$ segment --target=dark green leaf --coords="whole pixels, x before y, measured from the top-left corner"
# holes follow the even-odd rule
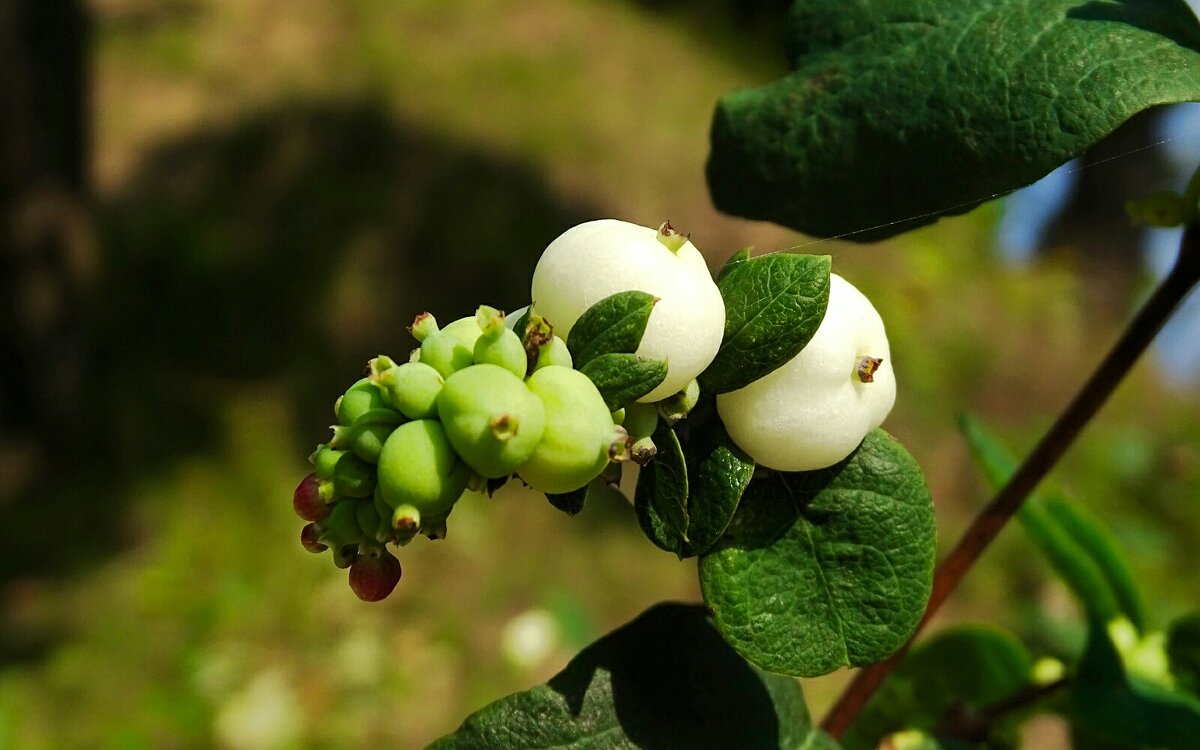
[[[747,260],[739,260],[725,267],[718,283],[727,311],[722,343],[714,362],[698,377],[702,390],[713,395],[739,389],[760,378],[794,358],[810,340],[822,321],[828,302],[831,261],[829,257],[780,253]]]
[[[657,454],[639,473],[634,500],[635,508],[643,529],[653,543],[671,552],[672,547],[687,544],[689,527],[688,498],[689,489],[686,462],[677,434],[661,419],[651,437],[657,448]]]
[[[567,339],[567,343],[575,368],[580,369],[599,356],[612,353],[633,354],[638,348],[657,298],[645,292],[637,291],[627,291],[614,294],[601,300],[590,307],[580,316],[572,328]]]
[[[705,600],[714,614],[716,626],[737,651],[757,666],[784,674],[815,676],[846,666],[861,666],[884,659],[903,645],[919,621],[930,593],[935,549],[933,504],[918,465],[900,444],[881,430],[874,430],[848,459],[828,469],[803,473],[776,473],[750,484],[724,538],[700,560],[700,579]]]
[[[430,750],[544,750],[551,748],[590,750],[836,750],[837,744],[812,726],[799,685],[794,680],[756,670],[736,655],[720,638],[700,607],[667,603],[654,608],[584,650],[545,685],[497,701],[470,716],[456,732],[430,745]]]
[[[943,725],[950,711],[969,716],[1012,695],[1028,686],[1033,660],[1025,646],[1007,631],[984,626],[962,626],[936,635],[914,648],[892,672],[842,739],[846,750],[874,750],[885,735],[904,729],[918,729],[932,732]],[[1010,722],[993,728],[988,747],[1000,747],[1014,735],[1015,726]]]
[[[1200,26],[1183,0],[1104,2],[1096,0],[993,0],[987,3],[958,0],[801,0],[795,3],[785,32],[794,73],[762,88],[733,92],[721,99],[713,120],[707,176],[714,202],[721,210],[750,218],[770,220],[810,234],[874,241],[967,209],[1033,181],[1090,147],[1139,111],[1161,104],[1200,100]]]
[[[585,486],[584,487],[565,493],[556,494],[546,493],[546,496],[551,505],[557,509],[572,516],[578,514],[584,506],[587,493],[589,487]]]
[[[1138,747],[1150,747],[1171,750],[1194,749],[1200,733],[1200,699],[1186,694],[1172,691],[1161,685],[1143,680],[1127,673],[1103,623],[1091,620],[1088,644],[1079,666],[1077,677],[1072,683],[1071,708],[1074,718],[1086,729],[1114,741]]]
[[[1049,486],[1027,499],[1016,517],[1059,574],[1093,616],[1105,622],[1122,613],[1140,630],[1145,624],[1145,603],[1129,563],[1112,534],[1098,518],[1054,488]],[[960,418],[961,429],[985,476],[994,489],[999,489],[1016,469],[1016,462],[1003,445],[981,422],[967,414]]]
[[[1200,611],[1175,621],[1168,631],[1167,652],[1171,672],[1180,688],[1188,691],[1195,696],[1200,697]]]
[[[661,383],[667,374],[667,363],[661,360],[645,359],[629,353],[610,353],[600,355],[583,366],[577,368],[595,384],[610,411],[616,411],[646,395]]]
[[[716,279],[718,282],[733,268],[739,264],[751,260],[751,250],[748,248],[743,248],[734,253],[726,262],[718,273]]]
[[[718,419],[710,419],[700,428],[692,431],[693,438],[683,448],[687,474],[686,517],[688,521],[686,542],[660,514],[650,492],[635,496],[635,507],[642,529],[654,544],[683,558],[701,554],[713,545],[729,525],[741,497],[755,470],[754,462],[732,443]],[[653,474],[657,458],[646,467]]]

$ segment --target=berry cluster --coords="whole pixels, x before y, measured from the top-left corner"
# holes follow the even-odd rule
[[[400,564],[385,545],[404,546],[418,534],[443,539],[449,514],[465,491],[493,491],[514,475],[566,513],[578,512],[589,489],[617,485],[626,458],[644,466],[663,448],[673,450],[676,489],[689,494],[683,451],[689,435],[718,424],[707,416],[685,430],[675,427],[701,400],[699,382],[707,382],[705,415],[715,412],[730,441],[760,469],[788,472],[813,471],[842,461],[883,421],[894,403],[896,386],[884,324],[868,299],[825,265],[800,260],[784,267],[767,260],[736,259],[719,287],[698,250],[667,222],[654,229],[609,219],[583,223],[564,232],[542,252],[531,282],[532,305],[508,316],[489,306],[443,327],[428,313],[418,316],[409,330],[420,344],[404,364],[382,355],[368,362],[368,374],[338,399],[332,439],[311,455],[314,470],[294,491],[294,509],[307,522],[300,541],[312,552],[331,550],[336,566],[350,569],[350,585],[360,598],[374,602],[389,595],[401,576]],[[813,309],[820,314],[818,326],[781,357],[771,341],[812,325]],[[653,471],[639,479],[639,496],[658,496]],[[727,326],[726,293],[739,307]],[[729,384],[745,367],[756,379]],[[787,275],[796,267],[819,269],[801,277]]]
[[[315,469],[295,489],[293,504],[298,516],[310,522],[302,531],[301,543],[312,552],[331,550],[336,566],[350,569],[350,587],[363,600],[378,601],[390,594],[401,576],[401,566],[385,545],[405,545],[420,533],[434,540],[445,537],[447,518],[460,497],[468,490],[494,489],[514,474],[535,490],[553,494],[574,491],[587,485],[611,463],[631,456],[629,434],[615,423],[598,389],[586,375],[572,368],[568,347],[539,315],[526,313],[508,318],[524,335],[516,334],[499,310],[482,305],[475,316],[457,320],[441,329],[428,312],[417,317],[410,330],[421,345],[403,365],[383,355],[369,361],[369,376],[352,385],[334,406],[338,422],[329,443],[320,445],[309,459]]]

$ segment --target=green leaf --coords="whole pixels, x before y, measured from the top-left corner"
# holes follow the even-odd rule
[[[1112,534],[1103,523],[1085,508],[1051,486],[1029,496],[1016,516],[1059,575],[1075,593],[1092,616],[1104,622],[1123,614],[1141,631],[1145,624],[1145,603],[1130,564]],[[964,414],[960,419],[960,427],[976,459],[993,489],[1000,489],[1016,469],[1016,461],[997,438],[979,420]]]
[[[720,638],[700,607],[677,604],[658,605],[584,650],[545,685],[501,699],[470,716],[456,732],[433,743],[428,750],[527,750],[555,748],[578,750],[668,750],[679,748],[698,750],[836,750],[837,744],[812,726],[799,684],[795,680],[758,671],[737,656]]]
[[[749,261],[751,258],[751,252],[750,248],[742,248],[733,254],[726,262],[718,273],[716,280],[719,283],[722,278],[732,269],[742,263]]]
[[[780,253],[747,260],[735,260],[722,271],[718,285],[727,310],[722,344],[714,360],[698,378],[702,390],[713,395],[739,389],[760,378],[789,361],[799,353],[813,336],[823,319],[828,302],[831,259],[827,256],[818,256]]]
[[[1188,691],[1195,696],[1200,697],[1200,611],[1174,621],[1168,632],[1167,652],[1171,673],[1180,688]]]
[[[689,488],[686,461],[676,433],[664,420],[660,420],[651,438],[657,448],[656,456],[640,470],[635,491],[634,505],[643,529],[650,540],[662,548],[673,552],[673,547],[687,545],[689,524],[688,501]]]
[[[1036,180],[1105,137],[1134,114],[1160,104],[1200,100],[1200,25],[1184,1],[1101,2],[1096,0],[992,0],[984,3],[955,0],[798,0],[784,30],[794,72],[759,89],[734,91],[721,99],[714,116],[707,176],[714,203],[723,211],[751,218],[770,220],[813,235],[875,241],[965,210]]]
[[[1008,631],[986,626],[961,626],[940,633],[911,650],[890,675],[843,737],[843,746],[848,750],[874,750],[886,735],[900,730],[917,729],[931,732],[939,728],[952,710],[969,716],[1028,687],[1033,660],[1025,646]],[[1015,721],[996,727],[987,747],[1010,746],[1016,730]]]
[[[590,307],[580,316],[572,328],[566,342],[575,367],[581,369],[599,356],[612,353],[633,354],[638,348],[654,306],[659,299],[648,293],[640,291],[627,291],[614,294],[601,300]]]
[[[862,666],[884,659],[902,646],[919,622],[930,593],[935,550],[934,516],[930,495],[916,462],[899,443],[881,430],[874,430],[848,459],[828,469],[803,473],[774,473],[750,484],[724,538],[700,560],[700,586],[720,632],[745,658],[764,669],[799,676],[817,676],[845,666]]]
[[[610,411],[616,411],[644,396],[660,384],[667,374],[667,363],[661,360],[645,359],[630,353],[607,353],[594,358],[585,365],[577,368],[595,384]]]
[[[739,501],[755,470],[754,462],[734,445],[718,419],[711,418],[698,425],[695,421],[702,417],[696,409],[683,425],[692,437],[683,447],[683,457],[687,472],[686,517],[688,521],[686,542],[660,512],[649,484],[646,492],[635,494],[635,508],[643,531],[654,544],[683,558],[692,557],[707,551],[728,527]],[[657,456],[639,475],[639,488],[647,470],[656,477]]]
[[[588,485],[566,493],[553,494],[551,493],[545,493],[548,500],[553,507],[571,516],[578,514],[584,506],[588,490]]]
[[[1195,748],[1200,732],[1200,699],[1142,680],[1128,674],[1104,624],[1093,619],[1090,623],[1088,644],[1074,680],[1070,703],[1073,716],[1083,727],[1111,740],[1136,746],[1180,750]]]

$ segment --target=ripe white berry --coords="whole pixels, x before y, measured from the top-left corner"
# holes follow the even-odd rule
[[[717,352],[723,336],[725,313],[723,301],[703,258],[691,242],[676,234],[661,241],[659,231],[617,220],[607,219],[583,223],[566,231],[547,246],[534,271],[531,294],[536,311],[552,324],[555,334],[566,339],[575,322],[589,306],[617,292],[640,290],[660,298],[653,310],[637,354],[647,358],[667,360],[669,373],[661,384],[639,401],[646,402],[661,400],[681,390],[710,364]]]
[[[836,274],[832,274],[827,312],[813,338],[797,356],[783,366],[742,389],[717,396],[718,412],[732,440],[761,466],[782,471],[807,471],[831,466],[849,455],[872,429],[880,425],[893,407],[896,386],[884,324],[871,303],[859,290]]]

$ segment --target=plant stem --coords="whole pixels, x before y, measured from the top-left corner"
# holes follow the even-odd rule
[[[1071,677],[1062,677],[1052,682],[1040,685],[1032,685],[1017,692],[1000,701],[977,710],[958,711],[952,710],[935,731],[937,737],[951,737],[974,743],[985,743],[993,730],[994,725],[1008,716],[1036,705],[1058,693],[1070,684]]]
[[[1054,466],[1124,378],[1177,306],[1200,278],[1200,223],[1193,222],[1185,229],[1178,258],[1171,272],[1147,302],[1071,403],[987,507],[980,513],[936,571],[931,594],[924,616],[907,643],[890,658],[859,671],[824,720],[821,728],[836,739],[841,737],[891,670],[907,651],[916,635],[934,615],[988,546],[1017,512],[1025,500]]]

